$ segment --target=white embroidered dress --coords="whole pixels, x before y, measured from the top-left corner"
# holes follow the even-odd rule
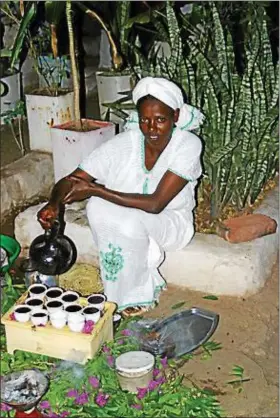
[[[193,133],[175,128],[170,141],[151,170],[147,170],[145,166],[145,147],[144,138],[140,131],[127,131],[116,136],[95,150],[80,164],[80,168],[96,179],[107,188],[120,192],[129,193],[149,194],[153,193],[167,169],[189,181],[182,191],[173,199],[161,213],[153,214],[137,209],[120,206],[97,197],[90,198],[87,207],[87,214],[95,243],[99,247],[101,274],[105,292],[109,300],[117,302],[119,311],[131,306],[150,306],[158,299],[159,291],[167,285],[157,269],[164,259],[164,251],[174,251],[184,248],[190,241],[194,232],[192,212],[195,206],[194,189],[196,185],[196,180],[201,174],[200,156],[201,152],[201,143],[199,138]]]

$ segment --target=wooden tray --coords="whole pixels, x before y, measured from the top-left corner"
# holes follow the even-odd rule
[[[16,349],[44,355],[47,355],[52,357],[84,364],[88,359],[92,359],[99,349],[102,344],[113,339],[113,314],[116,308],[116,304],[109,302],[105,302],[104,314],[97,323],[93,330],[92,334],[77,333],[72,331],[66,326],[61,329],[56,329],[49,323],[44,327],[35,327],[31,322],[23,323],[10,319],[10,314],[14,311],[15,305],[24,303],[27,296],[27,292],[18,299],[15,304],[1,319],[1,323],[5,325],[7,344],[7,350],[11,355]],[[81,304],[85,304],[85,300],[80,300]]]

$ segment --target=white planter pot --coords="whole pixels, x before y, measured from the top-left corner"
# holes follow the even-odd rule
[[[118,76],[107,74],[103,72],[97,72],[96,75],[100,113],[101,120],[104,120],[109,109],[101,104],[106,103],[110,103],[114,102],[122,97],[124,97],[118,93],[128,91],[132,89],[132,79],[131,75],[122,75]],[[111,112],[110,119],[111,121],[117,123],[123,122],[123,119],[120,118],[112,113]]]
[[[21,68],[22,78],[23,93],[27,93],[31,91],[39,86],[39,78],[37,73],[35,69],[34,68],[34,59],[28,55],[27,56]]]
[[[14,108],[15,104],[19,99],[20,101],[20,90],[21,76],[20,72],[15,74],[4,77],[3,76],[0,80],[1,86],[1,108],[0,113],[3,113]],[[1,124],[4,124],[4,121],[2,117],[1,120]]]
[[[50,128],[55,125],[64,123],[73,119],[74,115],[74,93],[71,92],[66,94],[55,97],[27,94],[26,97],[26,105],[28,124],[30,143],[30,149],[43,151],[52,152],[52,145]]]
[[[73,126],[73,121],[60,125],[52,126],[51,133],[55,181],[56,182],[76,169],[82,160],[92,152],[96,148],[106,141],[112,138],[115,134],[115,125],[110,122],[98,121],[86,119],[87,123],[92,130],[82,132],[69,129]]]

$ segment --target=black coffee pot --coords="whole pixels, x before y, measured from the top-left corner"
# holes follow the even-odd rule
[[[59,275],[65,273],[72,267],[76,260],[77,256],[77,251],[75,245],[71,239],[63,234],[64,224],[62,229],[61,223],[58,219],[54,221],[51,229],[46,230],[44,234],[35,238],[31,244],[29,251],[29,256],[33,266],[40,273],[46,275]]]

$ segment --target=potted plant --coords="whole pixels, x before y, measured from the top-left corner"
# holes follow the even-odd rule
[[[73,100],[74,94],[68,89],[62,88],[62,82],[65,77],[65,69],[46,72],[40,62],[40,56],[42,44],[50,43],[53,49],[53,57],[57,56],[57,43],[56,28],[63,14],[65,7],[64,2],[46,2],[42,5],[46,8],[53,8],[55,17],[54,22],[50,24],[50,35],[41,29],[47,25],[40,17],[40,11],[42,6],[41,2],[21,2],[17,9],[12,9],[10,2],[3,2],[0,9],[8,16],[13,17],[18,29],[16,37],[13,46],[10,65],[13,69],[16,62],[22,54],[24,50],[28,50],[33,58],[34,67],[38,75],[45,80],[45,87],[34,89],[31,93],[25,94],[30,145],[30,150],[38,150],[52,152],[50,128],[53,124],[64,122],[73,118]],[[38,33],[44,36],[38,38]]]
[[[1,107],[1,113],[7,112],[13,109],[17,101],[19,101],[21,97],[21,75],[19,69],[11,70],[10,65],[10,60],[11,52],[5,49],[1,49],[0,54],[0,85]],[[1,115],[1,124],[5,123],[3,118]]]
[[[157,9],[161,9],[164,6],[160,5],[152,8],[143,2],[145,8],[143,12],[141,11],[142,2],[133,5],[131,1],[119,1],[117,2],[105,2],[104,6],[106,10],[104,11],[105,19],[96,11],[88,7],[86,3],[75,2],[89,17],[98,21],[107,36],[111,52],[111,68],[102,68],[96,74],[98,96],[101,119],[110,120],[119,124],[123,122],[121,118],[115,113],[111,113],[108,104],[114,102],[122,97],[122,93],[126,92],[132,89],[135,84],[135,80],[131,65],[135,57],[134,50],[136,44],[139,37],[139,27],[141,26],[142,32],[149,30],[149,38],[151,39],[155,33],[144,26],[149,23]],[[131,10],[134,5],[135,9],[133,17]]]
[[[73,11],[71,0],[66,0],[66,15],[69,39],[69,47],[74,93],[74,117],[71,121],[58,125],[52,126],[51,133],[52,141],[55,182],[64,176],[75,169],[80,164],[81,160],[102,143],[112,137],[115,133],[115,126],[113,123],[81,118],[80,103],[80,88],[78,72],[78,65],[75,52],[75,43],[72,16]]]

